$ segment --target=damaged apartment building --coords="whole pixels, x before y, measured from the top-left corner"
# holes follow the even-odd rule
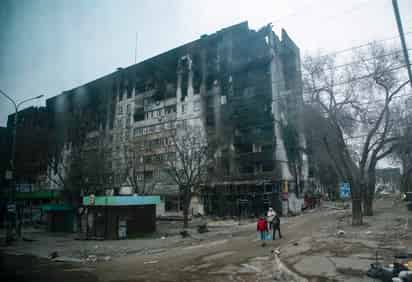
[[[256,31],[249,29],[247,21],[219,31],[126,68],[120,68],[108,75],[49,99],[46,106],[50,116],[54,145],[50,147],[53,164],[49,169],[49,174],[56,178],[77,176],[85,194],[108,190],[120,194],[133,193],[125,164],[128,152],[123,148],[133,140],[141,140],[144,152],[145,164],[140,170],[140,187],[153,187],[145,192],[160,195],[162,204],[157,209],[160,214],[179,212],[180,206],[178,188],[162,178],[161,160],[172,156],[157,149],[170,142],[170,138],[180,130],[185,130],[187,124],[200,126],[209,138],[217,141],[217,148],[210,180],[203,185],[192,200],[191,212],[221,215],[259,214],[270,205],[281,212],[293,195],[300,194],[305,184],[308,169],[307,156],[298,148],[306,148],[299,113],[303,102],[299,50],[283,29],[279,39],[269,25]]]

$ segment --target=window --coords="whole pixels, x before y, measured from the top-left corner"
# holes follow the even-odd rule
[[[179,207],[181,210],[181,205],[179,204],[179,200],[178,196],[165,196],[165,211],[179,211]]]
[[[253,144],[253,152],[262,152],[262,146],[257,144]]]
[[[123,107],[120,103],[118,106],[118,114],[123,114]]]
[[[227,96],[223,95],[222,97],[221,95],[221,105],[223,105],[227,104]]]
[[[267,161],[269,162],[264,162],[262,165],[262,171],[264,172],[268,172],[273,171],[274,167],[274,166],[273,162]]]
[[[194,104],[194,111],[199,111],[200,109],[200,101],[195,101]]]
[[[182,104],[181,107],[182,113],[185,113],[185,104]]]
[[[131,123],[131,119],[130,116],[127,116],[126,119],[126,127],[130,127]]]
[[[118,128],[122,128],[122,119],[118,119],[117,122],[117,126]]]
[[[131,104],[127,104],[127,114],[130,114],[131,112]]]
[[[134,128],[134,136],[142,136],[143,134],[143,128]]]

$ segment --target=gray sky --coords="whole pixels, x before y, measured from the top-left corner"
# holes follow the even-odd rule
[[[251,28],[257,29],[269,22],[273,23],[275,32],[279,34],[280,28],[285,28],[301,49],[302,54],[312,53],[317,51],[330,52],[397,35],[391,0],[273,0],[269,1],[211,0],[206,1],[128,0],[1,0],[0,8],[0,88],[17,101],[42,94],[48,98],[112,72],[118,67],[124,67],[134,63],[136,31],[138,34],[138,47],[137,60],[140,61],[190,41],[197,39],[200,35],[213,32],[224,27],[248,20]],[[405,32],[412,31],[412,0],[399,0]],[[5,126],[7,117],[13,110],[12,105],[0,95],[0,126]],[[409,48],[412,47],[412,33],[407,38]],[[399,44],[399,40],[394,39],[393,44]],[[45,99],[36,103],[42,105]]]

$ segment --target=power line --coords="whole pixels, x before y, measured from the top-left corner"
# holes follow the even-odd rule
[[[321,55],[318,57],[334,56],[339,54],[344,53],[351,51],[369,46],[374,44],[392,40],[397,39],[399,39],[399,35],[395,36],[394,36],[382,39],[372,41],[359,45],[358,45],[332,52]],[[409,31],[404,34],[408,36],[412,34],[412,31]]]

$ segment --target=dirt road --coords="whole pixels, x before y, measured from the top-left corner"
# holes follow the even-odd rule
[[[142,256],[126,256],[107,263],[102,263],[97,266],[96,271],[101,281],[264,281],[263,275],[270,275],[271,269],[268,269],[268,273],[262,274],[261,267],[270,267],[270,253],[272,249],[280,248],[287,243],[318,231],[323,221],[327,220],[332,216],[332,212],[323,211],[288,219],[282,226],[283,239],[269,242],[263,248],[258,240],[255,230],[255,224],[250,224],[239,231],[214,240],[199,243],[195,245],[183,247],[175,247],[158,254]],[[256,266],[256,259],[262,262]]]
[[[7,275],[6,280],[26,281],[126,281],[258,281],[258,276],[262,276],[262,269],[270,265],[269,258],[271,249],[280,248],[287,243],[308,235],[319,230],[321,223],[331,217],[330,212],[322,211],[286,219],[282,225],[283,239],[270,242],[263,248],[257,238],[254,223],[239,226],[229,233],[216,234],[205,240],[192,240],[190,245],[186,242],[179,244],[173,243],[168,247],[153,251],[146,255],[132,254],[116,258],[110,261],[84,265],[52,262],[46,259],[41,259],[30,256],[24,256],[2,255],[1,267],[3,276]],[[271,270],[269,268],[266,275],[270,275]]]

